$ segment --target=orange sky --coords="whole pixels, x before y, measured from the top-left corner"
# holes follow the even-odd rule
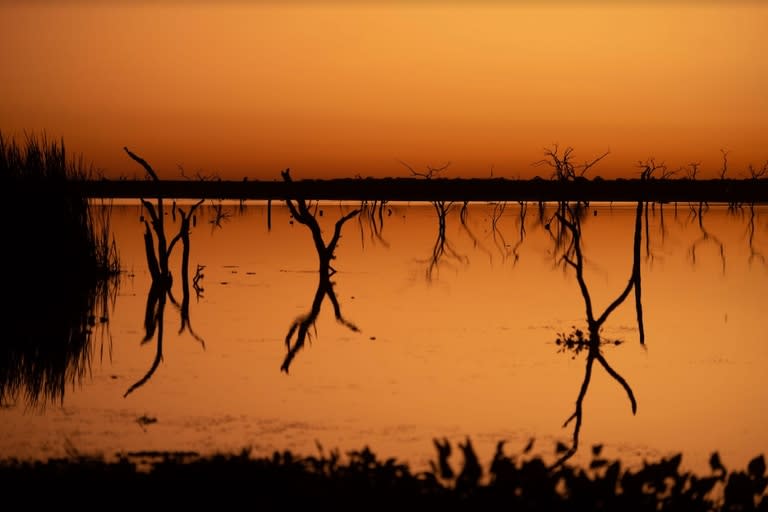
[[[555,143],[574,147],[576,161],[586,161],[610,149],[611,154],[590,175],[635,177],[637,161],[653,157],[674,168],[701,161],[700,177],[715,176],[721,163],[721,149],[728,149],[731,173],[738,177],[749,163],[761,166],[768,158],[768,56],[768,7],[754,2],[623,2],[620,8],[608,2],[561,1],[557,2],[400,2],[139,2],[135,7],[126,2],[0,2],[0,131],[17,136],[28,130],[63,138],[69,147],[112,177],[144,174],[121,150],[125,145],[151,162],[163,178],[181,177],[178,169],[226,178],[278,179],[281,168],[292,167],[295,177],[408,176],[402,160],[418,170],[451,162],[445,177],[489,176],[528,177],[549,171],[530,165]]]

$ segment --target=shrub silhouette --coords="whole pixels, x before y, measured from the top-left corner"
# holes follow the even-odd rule
[[[191,504],[210,499],[221,505],[240,502],[287,507],[304,505],[331,507],[337,510],[358,509],[386,509],[393,506],[450,510],[490,509],[567,511],[574,510],[669,511],[768,511],[766,466],[763,454],[753,458],[745,470],[727,471],[716,452],[712,455],[709,474],[703,475],[681,470],[682,454],[644,462],[636,469],[624,467],[621,461],[602,457],[602,445],[592,446],[592,459],[586,467],[566,463],[552,467],[540,456],[531,454],[532,441],[519,455],[507,455],[501,441],[486,471],[481,467],[469,437],[459,447],[462,455],[461,470],[450,469],[451,443],[445,439],[435,442],[440,462],[427,472],[412,472],[407,465],[392,458],[381,459],[368,447],[341,455],[337,449],[326,454],[320,445],[318,455],[299,456],[289,451],[276,452],[270,457],[252,457],[248,449],[231,455],[219,454],[203,457],[193,453],[156,453],[122,454],[115,463],[96,457],[79,456],[42,462],[0,461],[0,479],[10,497],[32,486],[45,489],[98,484],[101,491],[120,490],[121,504],[153,503]],[[52,496],[59,504],[71,500],[81,503],[84,498],[75,492]],[[139,458],[152,459],[148,470],[138,470]]]

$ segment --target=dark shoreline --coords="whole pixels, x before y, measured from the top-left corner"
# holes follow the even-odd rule
[[[536,178],[528,180],[510,180],[502,178],[474,179],[369,178],[361,179],[346,179],[279,181],[169,180],[111,180],[73,181],[66,184],[88,198],[145,198],[162,196],[167,198],[186,199],[281,200],[288,198],[301,198],[309,200],[388,201],[576,201],[604,201],[627,202],[643,201],[662,202],[706,202],[738,204],[768,203],[768,179],[655,180],[625,179],[605,180],[598,178],[590,180],[555,181]],[[21,187],[30,187],[32,192],[45,184],[31,183]]]
[[[412,472],[406,464],[391,458],[380,458],[367,447],[342,455],[338,450],[309,456],[277,451],[270,457],[252,457],[248,451],[202,457],[193,452],[124,454],[116,462],[75,454],[71,458],[26,462],[0,459],[0,488],[4,488],[6,498],[29,499],[32,488],[46,491],[32,500],[49,501],[58,507],[66,503],[90,510],[91,499],[78,491],[83,489],[117,498],[122,508],[164,504],[200,506],[202,500],[211,500],[220,508],[241,508],[244,503],[260,509],[292,509],[302,505],[333,510],[389,510],[406,505],[410,510],[485,510],[576,511],[587,510],[620,511],[768,511],[768,501],[765,456],[757,456],[743,469],[726,469],[716,451],[711,454],[709,471],[699,475],[681,469],[682,454],[645,462],[638,468],[625,467],[620,460],[601,457],[602,445],[592,446],[592,461],[586,466],[564,464],[551,467],[539,456],[528,453],[529,447],[519,454],[504,454],[504,442],[499,443],[492,461],[485,466],[479,462],[469,439],[457,445],[460,460],[450,460],[450,451],[439,453],[429,472]]]

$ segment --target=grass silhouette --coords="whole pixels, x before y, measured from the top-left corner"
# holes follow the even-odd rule
[[[49,400],[62,400],[66,386],[79,381],[87,373],[94,350],[92,339],[96,331],[109,338],[106,326],[119,283],[120,263],[110,226],[111,203],[88,199],[76,185],[92,176],[93,171],[85,167],[81,160],[69,158],[63,143],[32,135],[21,143],[0,134],[0,181],[4,195],[0,212],[5,220],[4,245],[0,258],[6,273],[4,281],[4,300],[5,335],[0,347],[0,404],[12,403],[21,396],[33,407]],[[102,338],[101,350],[106,347]]]
[[[407,465],[392,458],[381,459],[367,447],[341,455],[338,450],[303,457],[285,450],[266,457],[252,457],[249,451],[201,457],[194,453],[144,453],[124,454],[115,462],[74,454],[71,458],[42,461],[0,461],[0,477],[6,498],[30,488],[71,491],[49,496],[53,502],[88,505],[88,498],[75,491],[85,488],[111,494],[123,506],[187,505],[214,502],[219,506],[241,504],[264,509],[307,506],[344,510],[382,510],[397,506],[435,510],[474,510],[499,509],[520,510],[725,511],[768,510],[765,456],[754,457],[745,469],[727,471],[717,452],[711,454],[709,474],[695,474],[681,469],[682,455],[644,462],[639,468],[623,467],[621,461],[601,457],[602,446],[592,446],[592,461],[584,467],[566,463],[552,468],[539,456],[531,454],[532,441],[519,454],[507,455],[502,441],[487,468],[480,465],[469,438],[459,446],[462,458],[454,470],[450,442],[434,439],[438,459],[429,471],[412,472]],[[138,460],[151,461],[147,468],[140,468]]]

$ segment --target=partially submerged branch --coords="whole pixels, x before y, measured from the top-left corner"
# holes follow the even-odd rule
[[[633,264],[628,283],[613,302],[609,305],[599,317],[595,318],[593,311],[592,300],[583,273],[583,258],[581,244],[581,226],[579,217],[569,205],[561,205],[556,215],[557,221],[569,231],[573,246],[573,257],[563,256],[564,262],[575,270],[578,284],[584,301],[588,326],[588,337],[586,343],[588,350],[584,378],[576,400],[574,412],[564,423],[564,427],[575,421],[571,445],[556,462],[554,466],[560,466],[575,454],[579,445],[579,436],[583,419],[583,403],[591,380],[593,364],[595,359],[616,382],[625,390],[631,405],[632,413],[635,414],[637,409],[637,401],[629,384],[619,373],[610,366],[601,350],[601,340],[600,331],[610,315],[626,300],[632,290],[635,290],[636,309],[640,341],[644,345],[644,333],[642,311],[640,300],[640,253],[643,204],[641,200],[637,205],[634,229],[633,250]]]
[[[320,226],[315,216],[303,198],[287,198],[286,204],[292,215],[297,221],[310,229],[319,261],[318,274],[319,278],[318,285],[309,313],[298,318],[291,324],[285,339],[287,353],[281,366],[281,371],[288,373],[291,364],[297,353],[304,345],[309,336],[310,329],[315,326],[324,298],[328,297],[333,307],[335,317],[338,322],[354,332],[359,332],[359,328],[352,322],[347,320],[342,314],[340,305],[334,291],[334,283],[330,278],[336,271],[329,263],[335,258],[334,252],[340,239],[343,226],[347,221],[360,214],[361,209],[355,209],[345,214],[335,223],[333,233],[330,240],[326,243],[323,238]],[[287,182],[291,183],[290,169],[281,172],[283,179]]]
[[[203,202],[202,199],[191,206],[188,212],[173,203],[171,214],[175,223],[177,214],[181,220],[178,233],[168,243],[165,231],[164,220],[165,214],[162,195],[158,193],[155,205],[143,198],[139,198],[150,220],[144,219],[145,230],[144,237],[145,252],[152,281],[148,296],[144,322],[145,334],[141,343],[146,343],[156,337],[156,355],[147,373],[127,390],[124,396],[128,395],[143,385],[154,375],[162,359],[164,312],[167,298],[179,308],[181,319],[180,334],[186,330],[205,348],[204,340],[192,329],[189,312],[190,294],[189,279],[190,223],[194,223],[194,213]],[[176,301],[172,292],[172,274],[170,270],[169,262],[172,252],[180,240],[182,247],[182,291],[183,295],[181,305]],[[132,152],[126,146],[125,151],[129,157],[141,165],[154,182],[159,182],[159,178],[153,168],[142,158]],[[197,282],[200,277],[195,275],[195,289],[198,290]]]

